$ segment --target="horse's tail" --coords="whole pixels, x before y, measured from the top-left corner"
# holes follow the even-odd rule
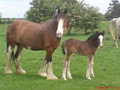
[[[110,25],[109,29],[110,27],[110,32],[114,40],[115,40],[114,28],[113,30],[114,26],[115,23],[116,19],[116,18],[115,18],[110,21]]]
[[[65,43],[64,41],[62,44],[62,51],[64,55],[66,54],[65,49],[65,45],[64,47]]]
[[[6,40],[7,52],[9,52],[9,45],[7,39],[8,41],[7,36],[6,34]],[[14,59],[15,58],[14,51],[12,49],[11,58]],[[10,26],[9,24],[7,31],[8,30]]]

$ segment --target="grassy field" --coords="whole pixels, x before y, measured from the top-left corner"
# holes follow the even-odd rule
[[[62,53],[61,48],[61,46],[59,46],[53,55],[53,69],[55,74],[59,79],[60,80],[52,81],[46,80],[46,78],[44,78],[38,75],[37,74],[42,64],[45,54],[45,52],[43,51],[32,51],[24,49],[21,55],[21,64],[24,70],[25,69],[27,73],[26,75],[20,75],[15,73],[15,71],[14,65],[11,61],[12,70],[14,73],[11,75],[5,75],[4,72],[5,63],[6,57],[5,59],[6,50],[5,33],[8,25],[0,25],[0,90],[98,90],[102,89],[103,90],[102,87],[110,88],[108,89],[111,90],[120,89],[120,48],[115,48],[113,45],[113,41],[111,36],[109,33],[108,28],[109,22],[101,22],[100,29],[98,30],[105,30],[106,32],[104,42],[104,46],[102,49],[98,49],[98,50],[94,59],[95,64],[94,66],[95,78],[92,78],[92,80],[87,80],[85,77],[86,73],[87,61],[87,57],[83,56],[79,56],[74,54],[71,58],[71,71],[73,78],[74,79],[65,81],[61,79],[62,71],[63,67],[62,66],[63,60],[64,62],[65,57]],[[68,36],[69,35],[64,35],[61,41],[61,43],[65,40],[72,37],[80,40],[85,40],[92,34],[86,35],[81,34],[84,32],[76,33],[72,32],[72,34]]]

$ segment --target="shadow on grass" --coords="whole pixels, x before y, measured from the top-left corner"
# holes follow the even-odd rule
[[[46,78],[44,77],[42,77],[36,74],[37,75],[33,74],[27,74],[21,75],[23,74],[12,73],[14,74],[8,74],[10,75],[4,74],[2,74],[1,77],[9,79],[14,79],[27,80],[34,80],[32,81],[37,80],[46,80]]]

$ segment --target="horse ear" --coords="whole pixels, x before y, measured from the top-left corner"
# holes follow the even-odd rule
[[[58,14],[61,12],[59,8],[58,10]]]
[[[96,34],[99,35],[99,32],[97,30]]]
[[[105,31],[103,31],[103,36],[105,33]]]
[[[55,15],[57,15],[61,12],[60,9],[56,9],[55,11]]]
[[[65,8],[64,13],[67,14],[67,10]]]

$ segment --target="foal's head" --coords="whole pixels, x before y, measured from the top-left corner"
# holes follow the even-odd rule
[[[102,48],[103,46],[103,42],[105,31],[101,32],[98,32],[98,30],[95,34],[88,38],[88,40],[92,40],[94,44],[95,44]]]
[[[56,37],[61,38],[63,35],[63,33],[66,28],[69,29],[70,27],[69,21],[69,17],[67,15],[67,10],[65,9],[64,11],[60,11],[58,8],[56,12],[57,12],[56,20],[57,19],[58,24],[56,33]]]

